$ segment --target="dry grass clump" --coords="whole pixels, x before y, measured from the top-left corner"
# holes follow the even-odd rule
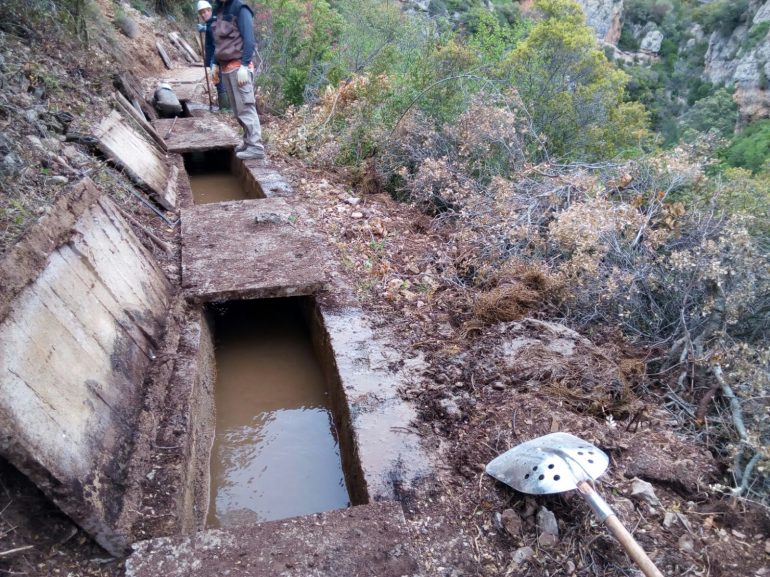
[[[576,412],[603,418],[610,416],[623,418],[638,411],[642,407],[633,388],[639,377],[639,363],[619,363],[583,336],[563,325],[527,318],[506,327],[505,334],[503,368],[516,384],[546,392],[568,405]]]
[[[522,283],[515,282],[511,284],[499,286],[478,295],[473,306],[473,315],[484,323],[491,324],[518,320],[526,315],[530,309],[535,307],[540,301],[540,294],[536,291],[529,289]]]
[[[512,259],[498,272],[494,275],[492,280],[495,285],[490,289],[476,295],[472,308],[473,316],[484,324],[491,324],[514,321],[532,315],[533,311],[544,308],[550,301],[557,284],[553,276],[539,264]]]

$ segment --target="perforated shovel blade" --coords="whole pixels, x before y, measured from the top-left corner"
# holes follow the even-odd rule
[[[558,493],[575,489],[579,481],[596,479],[607,469],[609,462],[608,456],[595,446],[573,435],[566,433],[553,433],[523,443],[498,456],[486,466],[486,471],[489,475],[521,492],[529,494],[545,494]]]

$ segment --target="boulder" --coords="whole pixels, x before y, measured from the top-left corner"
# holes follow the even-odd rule
[[[663,33],[656,29],[647,33],[642,40],[640,46],[640,50],[656,54],[660,51],[661,45],[664,38]]]

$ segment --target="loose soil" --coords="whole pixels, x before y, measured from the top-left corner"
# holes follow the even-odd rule
[[[666,575],[767,575],[770,562],[770,517],[767,510],[744,500],[732,500],[713,488],[718,483],[731,486],[726,464],[712,456],[708,426],[698,430],[662,405],[663,393],[644,379],[646,359],[655,351],[635,350],[612,331],[582,336],[562,325],[534,300],[521,301],[518,320],[506,322],[475,314],[471,289],[443,281],[442,272],[455,264],[452,219],[427,217],[415,207],[397,203],[360,180],[358,190],[343,171],[311,169],[277,148],[281,119],[264,118],[270,162],[293,184],[300,202],[319,226],[339,264],[332,284],[353,287],[362,307],[380,330],[399,335],[403,358],[423,355],[427,367],[400,393],[419,407],[419,419],[412,424],[441,465],[418,489],[399,491],[426,576],[497,575],[560,576],[618,576],[636,574],[622,552],[575,494],[528,498],[484,475],[483,464],[519,442],[554,431],[567,431],[596,444],[611,456],[610,468],[597,487]],[[160,249],[136,226],[137,232],[158,259],[172,283],[179,284],[179,232],[138,202],[128,181],[81,144],[43,142],[40,149],[28,137],[39,138],[39,120],[30,121],[23,112],[35,107],[47,113],[77,108],[76,129],[88,132],[88,121],[108,111],[111,79],[97,73],[93,51],[144,78],[161,66],[154,50],[150,21],[138,18],[142,33],[136,42],[115,34],[115,46],[78,50],[48,35],[44,55],[47,72],[65,89],[56,90],[23,68],[41,60],[26,47],[25,31],[3,29],[0,46],[5,83],[0,83],[0,129],[8,142],[30,142],[34,145],[16,149],[20,164],[7,194],[38,201],[22,214],[4,212],[3,252],[16,241],[24,228],[44,213],[63,188],[60,175],[67,181],[88,173],[138,221],[175,248],[170,254]],[[111,559],[6,462],[0,468],[0,574],[122,576],[122,563]],[[558,540],[542,536],[536,515],[543,506],[554,513],[559,527]],[[654,495],[631,496],[635,478],[651,483]],[[333,304],[336,297],[332,289],[318,298]],[[113,3],[101,1],[110,19]]]

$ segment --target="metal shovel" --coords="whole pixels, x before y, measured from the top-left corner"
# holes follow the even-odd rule
[[[608,528],[647,577],[664,577],[646,553],[619,520],[605,500],[595,491],[589,481],[597,479],[609,466],[609,457],[595,446],[568,433],[553,433],[523,443],[498,456],[486,466],[486,472],[496,479],[521,492],[535,495],[559,493],[575,489],[586,501],[594,513]]]

